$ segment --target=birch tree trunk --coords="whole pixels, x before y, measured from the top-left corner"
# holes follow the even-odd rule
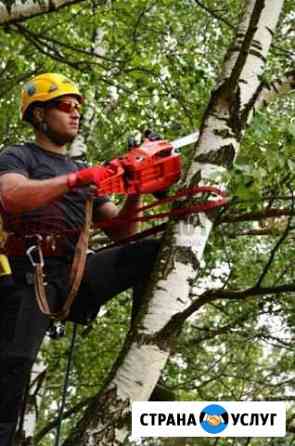
[[[82,160],[86,162],[87,150],[89,143],[89,138],[93,133],[94,129],[98,123],[99,117],[99,112],[97,108],[96,104],[99,94],[96,89],[90,93],[91,97],[87,97],[87,106],[84,112],[83,122],[82,129],[72,143],[70,148],[69,155],[73,158],[77,160]],[[103,30],[101,28],[97,28],[94,36],[93,47],[92,51],[93,55],[100,56],[104,56],[107,50],[104,46],[103,40],[104,34]]]
[[[160,254],[151,280],[146,289],[142,311],[138,316],[136,325],[130,332],[121,356],[118,360],[103,390],[89,407],[76,429],[66,441],[63,446],[102,446],[121,445],[126,437],[126,422],[130,413],[130,401],[149,399],[170,354],[174,340],[181,328],[181,314],[190,306],[192,289],[214,221],[214,215],[199,214],[189,218],[170,222],[164,237]],[[219,80],[213,92],[202,122],[199,139],[191,165],[184,180],[184,185],[213,184],[220,186],[223,180],[223,174],[230,168],[238,153],[243,133],[252,116],[256,101],[261,101],[262,93],[261,79],[272,38],[283,4],[283,0],[246,0],[244,11],[233,42],[227,53]]]
[[[76,3],[81,3],[86,0],[44,0],[40,1],[36,0],[28,0],[24,2],[21,0],[8,0],[0,2],[0,25],[8,24],[14,22],[19,21],[33,17],[39,15],[46,13],[55,11],[63,7],[75,4]]]

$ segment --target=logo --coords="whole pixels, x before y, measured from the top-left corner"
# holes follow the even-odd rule
[[[286,433],[286,406],[284,402],[278,401],[224,401],[216,402],[170,401],[158,402],[134,401],[132,405],[132,438],[151,437],[246,437],[283,437]]]
[[[33,96],[36,93],[37,89],[36,91],[36,86],[32,83],[29,83],[25,84],[23,88],[24,88],[24,90],[29,96]]]
[[[216,404],[212,404],[205,407],[201,412],[199,418],[200,424],[203,429],[207,432],[211,434],[217,434],[221,432],[226,428],[228,424],[229,416],[226,410],[221,406]]]

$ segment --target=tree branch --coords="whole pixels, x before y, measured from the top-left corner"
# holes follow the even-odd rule
[[[204,305],[220,299],[231,300],[243,300],[249,297],[259,296],[263,296],[271,294],[278,294],[290,292],[295,292],[295,283],[291,283],[289,284],[281,285],[274,287],[253,287],[242,290],[229,290],[219,289],[207,290],[201,295],[184,311],[175,315],[163,328],[160,332],[160,336],[167,332],[170,333],[171,330],[175,331],[175,328],[181,327],[185,320],[198,310]]]
[[[291,216],[295,215],[294,210],[289,208],[266,208],[262,210],[254,212],[248,212],[243,214],[239,214],[235,215],[231,214],[223,216],[216,221],[215,225],[226,223],[232,223],[248,221],[256,221],[268,218],[276,218],[284,216]]]
[[[1,83],[0,94],[2,96],[7,95],[8,92],[18,84],[29,79],[39,71],[41,67],[39,64],[34,70],[27,71],[20,74],[19,75],[12,78],[1,79]]]
[[[200,1],[198,0],[194,0],[197,5],[202,9],[204,10],[217,20],[222,22],[232,29],[236,28],[228,21],[228,20],[223,17],[219,15],[213,10],[209,8]]]
[[[261,284],[268,272],[273,261],[275,257],[275,255],[278,250],[280,246],[286,238],[289,232],[290,228],[291,216],[288,220],[288,223],[283,233],[275,245],[270,254],[268,261],[264,267],[264,268],[260,277],[257,282],[256,287],[259,288]]]
[[[48,34],[34,32],[27,27],[19,23],[14,25],[17,30],[23,35],[29,35],[33,38],[37,39],[41,43],[46,46],[50,49],[53,49],[53,46],[49,46],[49,42],[53,44],[69,50],[76,53],[82,54],[91,58],[95,58],[99,60],[104,60],[112,63],[112,64],[121,62],[120,60],[116,60],[112,58],[104,57],[106,56],[96,54],[95,52],[75,47],[67,43],[62,42],[60,39],[56,39],[47,35]],[[101,63],[100,61],[100,65],[103,66]]]
[[[38,444],[42,439],[45,435],[47,435],[50,431],[56,427],[59,421],[59,417],[56,417],[44,427],[39,431],[38,431],[34,437],[34,444]],[[89,404],[90,404],[93,399],[93,397],[89,397],[85,399],[84,399],[64,413],[63,418],[64,419],[66,419],[73,415],[77,413],[84,407]]]
[[[33,3],[31,1],[27,1],[24,3],[14,2],[10,1],[0,2],[0,26],[15,23],[26,20],[30,18],[49,13],[56,11],[65,7],[79,3],[85,2],[85,0],[49,0],[37,1]]]
[[[291,91],[295,89],[295,69],[285,73],[281,79],[276,79],[269,83],[262,81],[249,101],[245,106],[241,113],[242,120],[249,120],[249,114],[252,110],[254,114],[258,109],[266,106],[274,99],[279,96],[286,95]]]
[[[235,233],[224,234],[228,237],[232,239],[237,238],[235,237],[251,236],[255,237],[260,236],[276,236],[281,234],[281,230],[277,228],[265,228],[261,229],[251,229]]]
[[[46,56],[63,64],[67,65],[76,70],[80,72],[86,68],[90,70],[92,65],[98,65],[99,67],[103,66],[99,62],[91,60],[82,60],[78,61],[67,58],[56,48],[50,45],[42,39],[38,38],[38,34],[32,32],[26,27],[18,24],[13,27],[9,27],[13,32],[17,32],[20,34],[39,51]],[[99,76],[98,79],[108,85],[115,86],[120,90],[128,94],[132,94],[132,90],[122,85],[119,85],[110,78],[103,76]]]
[[[194,325],[193,329],[200,331],[200,335],[198,335],[189,341],[184,343],[185,348],[195,346],[200,343],[206,340],[212,339],[223,334],[229,333],[237,327],[241,328],[243,324],[247,319],[248,315],[242,314],[241,316],[234,320],[230,323],[213,329],[209,327],[203,326],[199,327]]]

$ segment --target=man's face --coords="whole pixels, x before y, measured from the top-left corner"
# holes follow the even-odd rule
[[[50,131],[55,133],[58,137],[58,134],[64,143],[71,142],[75,138],[78,133],[79,129],[80,117],[80,109],[81,105],[78,99],[74,96],[69,95],[65,95],[51,102],[44,110],[44,119],[47,124]]]

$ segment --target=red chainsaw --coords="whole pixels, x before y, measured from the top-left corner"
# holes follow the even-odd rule
[[[110,162],[116,169],[116,174],[109,178],[101,182],[98,194],[110,194],[114,193],[127,195],[132,194],[145,194],[157,192],[167,189],[179,179],[181,174],[181,159],[179,151],[180,148],[198,141],[199,131],[195,132],[171,142],[161,139],[153,141],[149,139],[145,139],[141,145],[134,146],[125,154]]]
[[[206,212],[225,205],[228,201],[226,193],[213,186],[195,186],[179,190],[173,195],[162,194],[181,177],[181,158],[179,149],[185,146],[196,142],[200,133],[197,131],[174,141],[145,139],[141,145],[133,145],[127,153],[108,163],[115,167],[116,174],[101,182],[97,194],[147,194],[152,193],[158,200],[138,208],[136,214],[128,217],[118,217],[99,223],[100,228],[105,228],[112,226],[126,224],[126,221],[133,222],[143,222],[171,217],[184,217],[193,213]],[[146,216],[145,211],[150,210],[163,203],[171,203],[180,198],[185,198],[205,194],[204,198],[188,206],[183,206]],[[141,238],[164,230],[165,222],[123,240],[124,242]],[[213,194],[212,200],[207,198]]]

